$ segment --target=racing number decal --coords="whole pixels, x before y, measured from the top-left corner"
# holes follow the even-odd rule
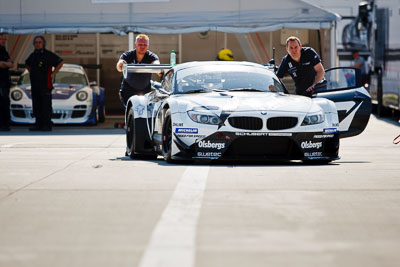
[[[338,112],[343,111],[345,112],[345,115],[341,118],[339,118],[339,131],[348,131],[356,113],[361,106],[362,102],[348,101],[346,101],[342,102],[335,102]]]

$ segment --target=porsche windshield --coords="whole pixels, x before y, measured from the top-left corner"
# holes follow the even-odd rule
[[[53,82],[55,84],[63,84],[80,85],[87,86],[88,83],[84,74],[72,72],[62,71],[61,71],[56,74],[55,79]],[[25,73],[27,74],[22,75],[19,80],[18,83],[19,85],[30,84],[30,78],[29,73]]]
[[[175,94],[181,94],[199,92],[206,92],[215,90],[220,91],[251,91],[274,92],[284,92],[282,85],[273,73],[266,68],[246,65],[208,65],[192,67],[180,70],[176,74],[176,85]]]

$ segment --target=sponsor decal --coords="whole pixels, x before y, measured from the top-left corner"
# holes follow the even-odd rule
[[[400,142],[400,135],[398,135],[393,141],[394,144],[399,144]]]
[[[176,128],[175,131],[175,133],[193,134],[197,134],[198,132],[198,128]]]
[[[238,136],[268,136],[268,133],[264,133],[260,132],[262,133],[254,132],[236,132],[235,135]]]
[[[138,105],[135,109],[135,111],[139,114],[137,115],[142,116],[145,109],[145,106],[142,105]]]
[[[269,133],[269,136],[292,136],[292,133]]]
[[[337,128],[324,128],[323,131],[323,133],[337,133],[338,132]]]
[[[314,135],[314,138],[319,139],[329,138],[333,138],[335,136],[332,134],[328,134],[324,135]]]
[[[222,153],[220,152],[198,152],[197,155],[199,157],[203,157],[212,158],[221,157]]]
[[[200,148],[213,148],[219,150],[224,149],[225,147],[225,143],[218,143],[210,142],[210,140],[206,141],[202,140],[197,142],[197,146]]]
[[[173,126],[178,127],[182,127],[183,125],[183,123],[178,123],[174,122],[173,125]]]
[[[238,136],[253,136],[251,137],[258,136],[256,137],[263,136],[292,136],[292,133],[273,133],[255,132],[236,132],[235,135]]]
[[[318,149],[322,147],[322,142],[317,142],[313,143],[312,141],[305,141],[301,143],[301,148],[304,149]]]
[[[304,153],[304,156],[307,157],[320,157],[322,156],[322,152],[313,152],[311,153]]]
[[[206,137],[206,135],[202,135],[190,134],[177,134],[175,135],[181,138],[199,138],[201,139]]]

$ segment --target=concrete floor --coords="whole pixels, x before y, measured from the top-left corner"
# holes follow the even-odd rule
[[[226,165],[222,164],[169,165],[160,159],[154,161],[132,160],[124,156],[125,138],[124,129],[114,129],[113,125],[117,118],[95,127],[55,127],[52,133],[31,133],[23,126],[13,127],[11,132],[0,134],[0,267],[29,266],[51,267],[58,266],[136,266],[140,267],[161,266],[187,267],[292,266],[364,266],[398,266],[400,242],[400,145],[392,141],[400,134],[400,124],[372,117],[367,128],[360,136],[341,140],[340,160],[328,165],[305,165],[299,162],[284,163]]]

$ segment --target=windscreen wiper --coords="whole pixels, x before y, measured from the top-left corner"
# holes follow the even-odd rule
[[[211,92],[211,90],[201,89],[196,89],[198,90],[193,90],[185,92],[182,93],[184,94],[199,93],[204,93]]]
[[[250,88],[232,88],[234,89],[230,89],[226,91],[253,91],[262,92],[266,92],[265,90]]]

